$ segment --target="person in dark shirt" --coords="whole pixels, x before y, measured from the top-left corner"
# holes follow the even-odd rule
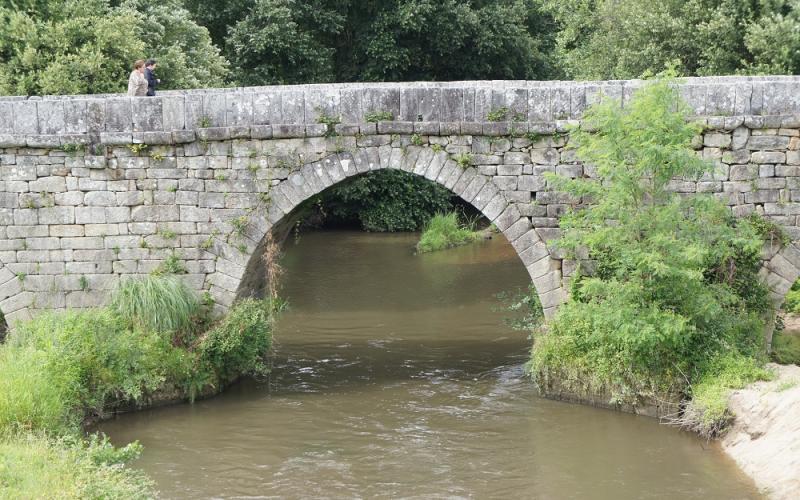
[[[155,77],[155,70],[157,65],[157,61],[153,59],[148,59],[145,64],[145,77],[147,81],[148,85],[147,96],[155,96],[156,87],[162,81]]]

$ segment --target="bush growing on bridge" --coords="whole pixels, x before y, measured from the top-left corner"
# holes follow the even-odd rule
[[[690,385],[703,378],[721,356],[734,355],[756,357],[763,347],[762,334],[769,305],[766,290],[757,277],[763,238],[750,219],[735,220],[725,205],[710,196],[681,197],[668,189],[669,180],[678,177],[696,178],[712,169],[689,148],[692,137],[701,132],[698,125],[686,122],[683,103],[674,111],[678,93],[663,82],[653,83],[636,93],[629,105],[621,109],[618,102],[606,101],[593,107],[586,115],[585,129],[575,130],[570,137],[580,158],[596,167],[598,180],[550,178],[556,188],[596,202],[584,209],[571,211],[561,219],[562,236],[557,244],[573,256],[586,252],[597,268],[592,276],[577,276],[573,281],[570,301],[561,307],[545,333],[536,334],[530,367],[534,377],[544,385],[551,376],[595,390],[608,390],[618,401],[633,402],[641,395],[691,393]]]

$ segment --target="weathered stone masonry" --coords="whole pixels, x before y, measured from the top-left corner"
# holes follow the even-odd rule
[[[563,285],[576,268],[546,244],[558,235],[558,216],[580,200],[549,190],[543,174],[551,171],[573,177],[592,176],[591,166],[582,165],[565,146],[567,126],[577,123],[586,107],[606,95],[626,101],[641,82],[500,82],[317,85],[173,92],[154,98],[87,96],[32,98],[0,98],[0,309],[10,322],[25,318],[37,309],[93,306],[104,303],[120,278],[149,273],[168,261],[185,269],[184,279],[197,290],[207,292],[222,309],[254,289],[261,274],[261,246],[268,231],[288,218],[303,201],[348,177],[383,168],[403,169],[441,184],[483,212],[512,243],[529,272],[548,315],[567,297]],[[717,164],[715,173],[696,181],[675,180],[672,187],[681,193],[710,192],[724,200],[738,216],[759,212],[783,226],[794,243],[800,239],[800,77],[732,78],[687,79],[679,89],[708,129],[696,142],[697,152]],[[778,302],[800,273],[800,248],[793,243],[782,248],[776,243],[765,248],[763,276]],[[368,122],[366,116],[381,111],[389,121]]]

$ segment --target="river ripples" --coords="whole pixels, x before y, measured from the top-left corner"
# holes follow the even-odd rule
[[[287,250],[284,294],[291,305],[278,324],[272,374],[267,381],[244,381],[218,397],[191,405],[181,405],[122,416],[101,426],[118,445],[138,438],[146,448],[139,465],[155,478],[165,498],[661,498],[758,498],[750,481],[713,445],[649,419],[538,398],[523,369],[528,349],[527,337],[504,326],[495,293],[526,286],[526,272],[508,243],[496,240],[437,254],[413,256],[413,235],[379,235],[364,233],[332,232],[307,234]]]

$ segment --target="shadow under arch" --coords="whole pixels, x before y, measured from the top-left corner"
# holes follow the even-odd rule
[[[236,280],[236,297],[220,297],[212,292],[212,296],[223,306],[229,306],[235,298],[258,295],[263,292],[264,268],[262,256],[268,234],[280,242],[296,222],[298,209],[305,202],[321,192],[355,176],[382,169],[396,169],[420,176],[444,187],[470,205],[492,222],[511,244],[527,270],[543,306],[546,318],[552,316],[558,306],[566,300],[567,294],[562,284],[561,261],[554,257],[527,217],[522,216],[517,206],[509,201],[490,176],[483,175],[474,167],[464,168],[451,159],[446,152],[423,146],[408,146],[404,148],[380,147],[360,147],[353,152],[332,154],[317,161],[305,164],[271,189],[269,194],[270,202],[266,213],[254,213],[242,235],[247,247],[246,257],[236,256],[229,244],[216,249],[224,263],[209,278],[212,288],[216,279]]]

